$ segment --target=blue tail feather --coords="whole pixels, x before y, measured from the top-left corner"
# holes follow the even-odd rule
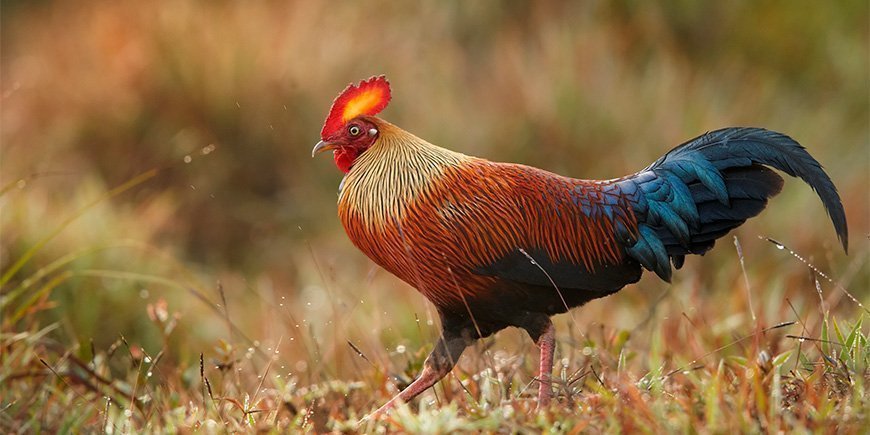
[[[782,134],[758,128],[728,128],[708,133],[676,147],[643,171],[615,183],[632,205],[638,221],[638,230],[635,237],[626,238],[626,253],[667,281],[671,279],[672,266],[680,268],[685,254],[702,254],[711,248],[716,240],[763,210],[769,198],[781,191],[783,180],[770,167],[804,180],[820,197],[844,249],[849,248],[845,215],[837,190],[821,166],[800,144]]]

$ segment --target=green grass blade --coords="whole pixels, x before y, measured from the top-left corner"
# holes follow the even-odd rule
[[[130,179],[124,183],[114,188],[82,207],[65,220],[53,231],[41,239],[21,255],[18,259],[0,278],[0,287],[4,286],[39,250],[76,220],[92,208],[102,202],[118,195],[141,184],[159,174],[159,168],[153,168],[138,175]]]
[[[26,302],[19,307],[9,319],[7,319],[10,325],[14,325],[27,313],[28,309],[34,305],[43,295],[49,292],[60,284],[73,276],[72,271],[65,271],[65,272],[54,277],[50,280],[30,297]]]
[[[65,255],[39,269],[31,276],[21,281],[19,285],[12,290],[0,296],[0,311],[5,309],[15,300],[36,283],[60,268],[74,261],[87,255],[101,250],[119,247],[142,247],[143,243],[129,240],[85,248],[76,251]]]

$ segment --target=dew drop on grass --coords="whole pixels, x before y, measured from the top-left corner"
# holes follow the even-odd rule
[[[189,155],[185,155],[183,159],[184,163],[191,163],[192,161],[192,157]]]
[[[757,360],[759,364],[765,365],[770,362],[771,356],[770,358],[770,354],[767,351],[763,350],[757,355]]]
[[[406,347],[403,345],[398,345],[396,348],[396,352],[401,354],[405,352],[406,351]]]
[[[144,362],[146,363],[150,363],[152,361],[150,357],[151,356],[145,356],[143,359]]]
[[[131,409],[128,409],[124,410],[124,416],[129,418],[130,416],[131,418],[133,413]]]
[[[149,371],[146,373],[146,377],[150,378],[151,376],[152,378],[153,372]]]
[[[140,290],[139,294],[140,298],[145,299],[147,299],[148,298],[150,294],[148,290],[143,288],[143,289]]]

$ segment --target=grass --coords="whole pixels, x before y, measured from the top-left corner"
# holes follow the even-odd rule
[[[770,253],[782,255],[785,264],[798,263],[810,272],[792,297],[773,281],[763,293],[744,267],[716,285],[754,286],[754,291],[718,292],[715,301],[698,291],[697,279],[681,280],[658,296],[643,317],[641,306],[629,310],[637,321],[632,329],[623,329],[573,314],[560,316],[555,389],[558,399],[549,409],[535,412],[534,347],[516,331],[504,331],[472,348],[449,377],[415,403],[401,406],[384,421],[358,423],[359,419],[392,396],[418,372],[435,332],[433,323],[414,315],[419,341],[390,346],[400,333],[365,343],[347,331],[338,306],[328,321],[297,320],[281,301],[268,301],[290,324],[266,342],[246,337],[232,316],[223,285],[210,289],[176,275],[170,277],[118,270],[68,268],[73,261],[96,250],[73,253],[44,266],[3,295],[0,380],[5,389],[1,421],[5,431],[88,431],[125,432],[290,430],[437,433],[460,431],[634,431],[777,432],[785,430],[856,433],[867,425],[870,350],[864,319],[867,308],[846,289],[850,282],[837,282],[777,241],[767,246]],[[65,320],[46,323],[40,313],[54,309],[53,295],[66,280],[85,278],[151,285],[184,294],[183,300],[200,305],[226,326],[226,332],[194,358],[175,340],[180,326],[194,327],[161,296],[141,307],[160,345],[149,350],[119,334],[109,346],[58,340]],[[50,239],[103,202],[143,179],[141,175],[93,200],[45,237]],[[314,327],[336,325],[333,349]],[[43,246],[41,242],[12,265],[20,269]],[[299,340],[306,353],[286,356],[287,343]],[[838,321],[833,312],[857,313],[852,321]],[[575,313],[594,312],[602,303],[595,302]],[[865,252],[857,254],[853,264],[866,263]],[[614,309],[620,295],[602,302]],[[130,242],[121,249],[148,249]],[[257,297],[268,298],[268,292],[254,288]],[[725,305],[743,308],[719,311]],[[17,271],[7,268],[10,280]],[[341,367],[342,359],[354,368]]]
[[[655,5],[629,2],[507,3],[497,10],[474,4],[431,2],[417,4],[289,2],[280,4],[92,2],[2,3],[0,149],[0,426],[2,432],[240,432],[267,431],[454,432],[862,432],[868,423],[868,322],[870,187],[867,3],[850,1],[834,9],[808,1]],[[335,217],[335,189],[341,177],[326,159],[308,159],[329,102],[347,82],[378,73],[388,73],[396,95],[383,117],[435,143],[497,160],[518,161],[577,176],[605,179],[641,168],[683,139],[726,125],[761,125],[795,136],[824,164],[843,196],[852,237],[849,255],[842,255],[816,196],[792,179],[764,213],[722,240],[705,258],[689,258],[670,286],[650,276],[619,293],[558,317],[554,406],[535,412],[537,350],[519,330],[505,330],[467,350],[456,369],[433,389],[380,422],[356,423],[413,379],[438,335],[437,317],[426,300],[354,251]]]

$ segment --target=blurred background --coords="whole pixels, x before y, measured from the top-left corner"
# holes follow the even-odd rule
[[[378,364],[406,366],[406,353],[425,351],[437,333],[437,322],[428,301],[359,254],[345,237],[334,208],[341,175],[327,156],[311,160],[310,153],[333,98],[349,83],[386,73],[395,95],[382,117],[440,146],[490,159],[524,163],[580,178],[613,178],[641,169],[675,145],[706,131],[727,126],[760,126],[786,133],[805,145],[826,168],[843,196],[851,233],[851,255],[843,255],[817,196],[805,185],[792,179],[764,214],[734,232],[741,242],[756,311],[770,324],[794,318],[783,297],[811,313],[820,309],[811,271],[804,264],[757,236],[779,239],[867,302],[870,165],[870,115],[868,1],[860,0],[830,4],[809,0],[706,2],[459,2],[373,2],[99,1],[2,1],[2,113],[0,117],[0,268],[4,274],[4,333],[57,324],[46,336],[81,356],[108,347],[120,337],[152,354],[167,349],[164,364],[195,367],[200,352],[213,359],[236,348],[239,359],[259,349],[281,352],[282,369],[295,375],[352,377],[361,362],[345,342],[350,340]],[[704,258],[691,258],[670,286],[650,276],[619,294],[590,304],[569,317],[585,331],[597,324],[630,330],[640,326],[657,300],[673,305],[676,314],[714,311],[724,328],[750,325],[746,288],[731,236]],[[858,311],[831,283],[821,280],[829,307],[851,315]],[[496,347],[532,346],[514,330],[497,336]],[[171,335],[154,326],[162,311],[178,321]]]

